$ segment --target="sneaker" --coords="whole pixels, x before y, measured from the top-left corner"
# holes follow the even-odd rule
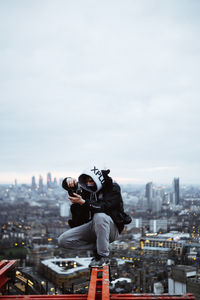
[[[90,267],[95,267],[97,263],[97,260],[101,258],[100,257],[98,254],[96,249],[94,250],[93,251],[93,258],[92,258],[90,263],[89,266]]]
[[[95,259],[95,257],[92,259],[90,265],[89,263],[89,267],[103,267],[104,265],[108,265],[110,261],[109,258],[110,257],[106,257],[98,255],[98,259],[97,256]]]
[[[89,265],[90,268],[98,266],[97,265],[97,261],[96,257],[93,257]]]
[[[104,267],[102,266],[107,265],[111,262],[110,261],[109,257],[105,257],[103,256],[96,262],[98,263],[98,267]]]

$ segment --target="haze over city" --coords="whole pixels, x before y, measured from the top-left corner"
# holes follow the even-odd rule
[[[174,1],[145,0],[125,1],[67,1],[61,0],[25,1],[0,1],[0,71],[0,128],[1,136],[0,159],[0,183],[13,183],[16,177],[19,182],[30,182],[33,175],[37,177],[51,171],[54,177],[76,176],[90,164],[111,169],[112,177],[123,183],[144,183],[150,181],[161,183],[171,183],[174,177],[179,177],[182,183],[196,184],[200,182],[199,172],[200,166],[199,155],[200,145],[199,136],[200,120],[199,115],[200,107],[199,96],[200,44],[199,35],[200,23],[199,16],[200,2],[195,0],[185,1],[180,0]]]

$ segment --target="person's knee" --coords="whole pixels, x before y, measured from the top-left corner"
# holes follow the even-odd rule
[[[64,248],[68,248],[68,247],[70,243],[70,239],[67,233],[65,231],[65,233],[60,235],[58,238],[58,244],[59,246]]]
[[[64,247],[63,246],[64,242],[63,244],[64,239],[63,239],[62,235],[58,237],[58,244],[60,247]]]

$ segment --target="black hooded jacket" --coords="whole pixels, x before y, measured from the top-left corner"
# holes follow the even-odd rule
[[[77,204],[72,204],[71,209],[72,219],[68,221],[70,227],[74,227],[79,226],[92,220],[94,214],[102,212],[110,216],[116,225],[120,234],[125,226],[123,225],[131,222],[131,218],[124,213],[123,204],[120,187],[117,183],[113,183],[112,179],[107,175],[109,171],[102,171],[105,181],[102,186],[102,189],[95,193],[82,189],[78,183],[75,189],[73,187],[73,191],[81,195],[85,202],[83,205]],[[63,181],[62,186],[65,190],[69,191],[70,189],[67,184],[66,177]],[[126,220],[127,216],[129,218],[128,223]]]

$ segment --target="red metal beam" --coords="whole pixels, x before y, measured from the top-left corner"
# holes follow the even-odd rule
[[[23,299],[28,300],[40,300],[40,299],[44,300],[48,299],[55,300],[87,300],[87,295],[78,294],[74,294],[70,295],[71,294],[68,294],[64,295],[8,295],[0,296],[0,299],[3,300]]]
[[[108,300],[110,299],[109,284],[109,266],[105,266],[103,270],[102,288],[102,300]]]
[[[177,295],[172,295],[164,294],[160,295],[150,294],[111,294],[110,300],[153,300],[181,300],[186,299],[191,300],[195,300],[195,298],[193,294]]]
[[[10,278],[8,276],[8,271],[11,271],[13,269],[16,264],[16,260],[12,260],[8,261],[9,260],[4,260],[0,262],[0,291],[4,288],[6,284],[9,280]]]
[[[5,265],[7,261],[6,260],[2,260],[1,262],[0,260],[0,269]]]
[[[89,289],[88,296],[87,300],[108,300],[110,299],[109,284],[109,267],[110,266],[106,265],[102,267],[104,268],[92,268],[91,276],[90,280],[90,284]]]
[[[6,272],[14,267],[16,263],[16,260],[4,260],[0,262],[0,276],[4,274],[6,273],[4,272]]]
[[[177,296],[169,295],[165,295],[145,294],[111,294],[109,300],[187,300],[195,300],[195,297],[191,294],[186,294],[181,296],[175,295]],[[0,296],[0,300],[11,300],[15,299],[36,300],[44,299],[45,300],[49,299],[54,300],[89,300],[88,295],[75,294],[71,295],[67,294],[65,295],[8,295]],[[94,296],[97,297],[93,299],[99,299],[104,299],[106,298],[101,298],[101,294],[97,295]]]

